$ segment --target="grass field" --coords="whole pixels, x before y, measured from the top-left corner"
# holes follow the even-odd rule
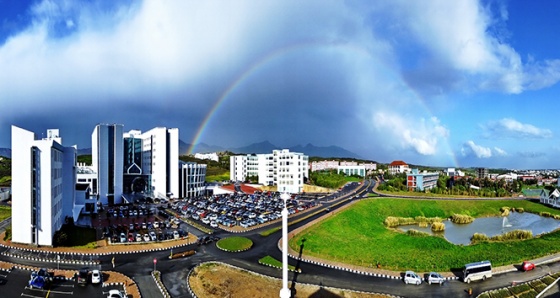
[[[248,249],[252,247],[253,243],[250,239],[244,237],[234,236],[235,237],[230,237],[222,239],[217,242],[217,246],[222,249],[230,252],[243,251]]]
[[[446,218],[455,213],[464,214],[476,217],[499,215],[501,206],[522,208],[527,212],[548,212],[560,215],[560,211],[527,201],[515,200],[460,201],[440,200],[374,199],[358,201],[351,207],[311,227],[292,238],[289,244],[293,249],[298,250],[301,240],[305,238],[304,254],[355,265],[370,266],[379,262],[383,268],[394,270],[441,271],[450,271],[461,267],[466,263],[489,259],[496,266],[515,263],[560,251],[560,230],[531,240],[482,243],[467,246],[455,245],[442,238],[433,236],[420,236],[412,237],[400,232],[386,228],[382,223],[387,216],[410,217],[421,216]]]
[[[11,216],[11,208],[6,206],[0,206],[0,221],[2,221]]]

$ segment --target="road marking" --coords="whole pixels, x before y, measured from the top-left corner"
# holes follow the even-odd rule
[[[40,298],[44,298],[41,296],[36,296],[22,293],[20,296],[29,297]]]

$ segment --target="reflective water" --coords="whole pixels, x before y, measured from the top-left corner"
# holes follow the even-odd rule
[[[470,240],[474,233],[480,233],[485,234],[489,237],[502,234],[515,230],[531,230],[534,236],[541,234],[550,232],[560,228],[560,221],[548,217],[544,217],[531,213],[522,213],[512,212],[504,221],[504,217],[492,217],[476,218],[471,224],[455,224],[450,221],[444,221],[445,225],[445,230],[443,234],[446,239],[452,243],[466,245],[470,244]],[[425,228],[421,228],[416,225],[399,226],[400,229],[405,231],[413,229],[433,234],[430,227]]]

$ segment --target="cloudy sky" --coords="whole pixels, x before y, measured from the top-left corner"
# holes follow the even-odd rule
[[[560,1],[533,2],[529,1],[368,1],[125,1],[36,1],[0,0],[0,147],[10,147],[10,126],[16,125],[40,135],[50,128],[59,128],[65,145],[77,144],[81,148],[91,148],[91,132],[97,123],[122,123],[128,129],[147,130],[156,126],[179,127],[182,141],[223,146],[242,146],[267,140],[280,147],[311,143],[317,146],[341,146],[365,158],[385,163],[400,159],[413,164],[455,167],[501,167],[522,169],[560,168],[560,133],[558,124],[560,65]]]

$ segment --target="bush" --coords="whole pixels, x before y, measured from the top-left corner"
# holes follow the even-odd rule
[[[431,235],[425,232],[420,231],[412,229],[409,230],[405,233],[410,236],[417,237],[431,236]]]
[[[524,212],[524,208],[520,207],[519,207],[515,209],[516,212],[523,213]]]
[[[542,278],[541,281],[547,285],[548,285],[552,284],[555,280],[556,279],[550,276],[546,276]]]
[[[4,241],[11,240],[12,229],[13,228],[10,227],[6,228],[4,237],[3,239]]]
[[[443,232],[445,229],[445,224],[441,222],[434,222],[433,224],[432,222],[431,230],[434,232]]]
[[[511,288],[510,287],[510,292],[511,292],[516,295],[527,291],[531,290],[531,287],[527,284],[520,284],[522,285],[515,286]]]
[[[451,220],[453,223],[460,224],[468,224],[473,222],[474,220],[474,218],[468,215],[458,214],[454,214],[451,216]]]
[[[490,240],[495,241],[499,241],[518,240],[522,240],[529,239],[533,238],[532,231],[528,230],[514,230],[501,235],[492,236]]]
[[[535,298],[538,294],[535,290],[531,289],[531,290],[522,294],[516,296],[519,298]]]
[[[475,233],[471,239],[471,242],[474,243],[481,241],[487,241],[491,239],[485,234],[481,233]]]
[[[551,217],[551,213],[549,212],[540,212],[539,215],[543,217]]]
[[[170,257],[171,259],[175,259],[189,256],[193,255],[197,252],[194,250],[190,250],[188,251],[184,251],[186,252],[172,254]]]
[[[531,287],[533,287],[534,290],[539,293],[543,291],[546,287],[546,284],[545,284],[539,280],[534,280],[529,283]]]

